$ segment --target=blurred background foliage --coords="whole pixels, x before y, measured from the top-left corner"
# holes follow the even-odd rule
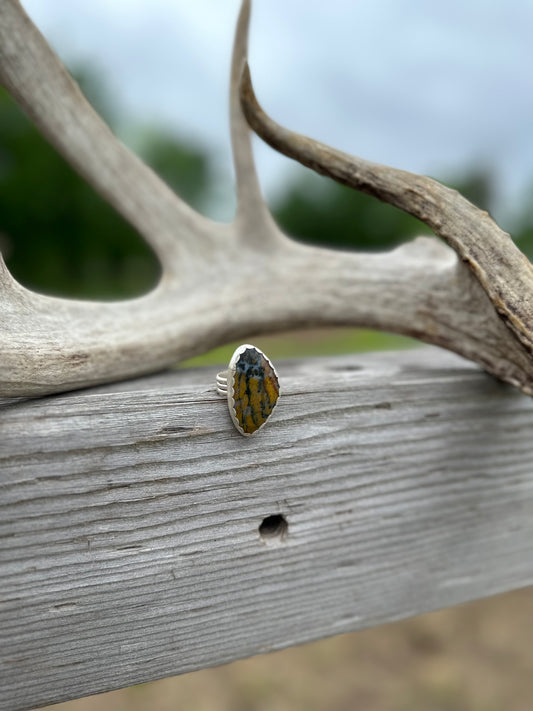
[[[142,294],[156,284],[160,270],[156,258],[133,229],[86,184],[42,137],[6,92],[0,89],[0,248],[13,275],[24,285],[42,293],[89,299],[119,299]],[[271,207],[278,222],[289,234],[300,240],[335,248],[366,250],[390,249],[415,235],[430,232],[423,224],[401,211],[300,168],[294,170],[279,198]],[[202,212],[209,212],[209,202],[216,189],[217,178],[208,154],[184,139],[154,127],[136,126],[132,132],[137,136],[137,149],[143,159],[158,173],[191,205]],[[104,82],[87,67],[76,71],[78,82],[94,106],[113,128],[116,119]],[[474,168],[469,174],[457,180],[454,186],[478,205],[491,210],[491,175]],[[352,336],[336,335],[326,352],[405,345],[408,340],[359,332],[356,341]],[[528,255],[533,255],[533,214],[529,207],[516,219],[514,238]],[[311,334],[305,338],[305,352],[323,352],[324,334]],[[300,341],[285,339],[281,355],[299,354],[300,350],[289,345]],[[279,356],[279,347],[269,344],[273,357]],[[225,349],[212,357],[225,360],[227,353]]]
[[[38,132],[6,92],[2,89],[0,97],[0,248],[13,275],[24,285],[43,293],[83,298],[103,299],[122,298],[143,293],[156,283],[160,266],[151,251],[132,228],[80,178]],[[158,173],[193,206],[202,209],[202,198],[207,194],[209,165],[207,156],[162,132],[140,129],[143,139],[143,156]],[[82,70],[76,75],[84,92],[107,122],[113,125],[113,113],[101,83],[89,70]]]

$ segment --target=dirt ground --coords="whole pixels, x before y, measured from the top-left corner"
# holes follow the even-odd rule
[[[51,711],[297,711],[508,711],[533,711],[533,587],[372,629],[357,632],[223,666],[49,707]]]

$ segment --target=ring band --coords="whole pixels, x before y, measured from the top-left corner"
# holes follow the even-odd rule
[[[216,386],[217,392],[220,396],[225,397],[227,396],[227,381],[229,373],[229,369],[217,374],[216,379]]]
[[[243,436],[251,436],[263,427],[275,408],[280,394],[279,380],[275,369],[268,357],[259,349],[249,344],[245,344],[238,347],[235,351],[226,370],[216,374],[216,390],[218,395],[227,398],[229,413],[236,428]]]

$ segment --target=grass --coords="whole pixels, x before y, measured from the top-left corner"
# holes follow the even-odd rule
[[[252,337],[247,341],[258,347],[273,360],[285,358],[299,358],[317,356],[322,356],[379,350],[402,349],[415,346],[417,342],[409,338],[397,335],[369,330],[340,329],[328,330],[294,332],[273,336]],[[228,344],[181,363],[179,367],[193,367],[197,366],[228,363],[234,351],[243,341]]]

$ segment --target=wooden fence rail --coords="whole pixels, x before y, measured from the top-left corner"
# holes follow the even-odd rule
[[[412,615],[533,583],[533,401],[454,356],[428,347],[412,351],[280,363],[283,396],[272,420],[256,438],[243,438],[233,429],[225,403],[214,394],[214,368],[170,372],[163,375],[37,400],[1,401],[0,411],[0,710],[26,709],[180,673]]]

